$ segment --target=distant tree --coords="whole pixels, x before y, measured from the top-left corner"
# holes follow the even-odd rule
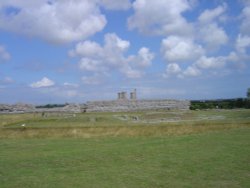
[[[234,106],[234,107],[239,108],[243,108],[244,106],[244,102],[243,98],[239,98],[237,99],[236,100]]]
[[[247,98],[249,98],[250,100],[250,88],[248,88],[247,94]]]

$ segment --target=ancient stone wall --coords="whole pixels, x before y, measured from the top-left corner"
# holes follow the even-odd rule
[[[14,105],[6,104],[0,104],[0,113],[18,113],[31,112],[36,109],[35,108],[33,105],[27,104],[19,103],[17,104],[12,104]]]
[[[97,101],[87,102],[87,104],[69,104],[63,107],[49,108],[36,108],[35,106],[26,104],[16,104],[14,105],[0,104],[0,113],[24,113],[35,112],[33,113],[40,112],[66,112],[70,113],[91,112],[120,112],[129,111],[152,110],[188,110],[190,106],[190,101],[184,100],[131,100],[126,99],[122,100],[102,101]]]
[[[176,109],[181,110],[188,110],[190,106],[190,101],[184,100],[114,100],[112,101],[97,101],[87,102],[87,112],[116,112],[129,111],[150,110],[158,110],[162,109],[165,110],[172,110]]]
[[[69,104],[63,107],[49,108],[36,108],[35,106],[27,104],[15,104],[11,105],[7,104],[0,104],[0,113],[25,113],[48,112],[61,112],[78,113],[83,112],[86,108],[86,106],[85,105],[75,104]]]

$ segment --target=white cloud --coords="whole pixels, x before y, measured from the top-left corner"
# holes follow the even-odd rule
[[[227,61],[236,62],[240,61],[240,59],[239,55],[235,52],[229,52],[231,53],[227,56],[226,60],[227,58]]]
[[[154,55],[148,48],[144,47],[139,50],[137,56],[133,55],[128,58],[128,62],[129,61],[131,62],[131,66],[139,68],[143,68],[151,66],[152,62],[153,58],[154,60]]]
[[[141,33],[157,35],[173,34],[188,35],[192,32],[192,25],[188,23],[182,15],[182,13],[186,11],[191,9],[191,3],[187,0],[164,0],[166,1],[158,0],[150,1],[140,0],[136,0],[133,4],[133,8],[135,12],[132,16],[128,18],[128,25],[129,29],[138,29]]]
[[[241,24],[241,28],[239,29],[241,29],[241,33],[247,35],[249,35],[250,31],[250,4],[246,4],[248,5],[243,9],[241,14],[243,18],[243,20]]]
[[[190,66],[183,72],[183,76],[189,76],[193,77],[201,75],[201,71],[197,68],[194,66]]]
[[[35,82],[31,84],[30,83],[30,87],[34,88],[38,88],[47,87],[54,86],[55,84],[55,82],[51,80],[46,77],[43,78],[39,81]]]
[[[218,21],[224,20],[225,16],[224,14],[227,8],[227,6],[224,2],[224,4],[219,6],[214,9],[207,9],[201,13],[201,14],[198,18],[198,23],[197,27],[199,27],[198,33],[199,31],[200,39],[207,45],[205,46],[209,48],[209,50],[216,50],[222,45],[223,45],[227,44],[228,40],[228,36],[223,28],[219,26]]]
[[[236,43],[236,49],[239,53],[244,54],[246,54],[246,49],[250,47],[250,36],[243,36],[240,34],[239,33]]]
[[[182,69],[180,67],[177,63],[170,63],[172,64],[168,64],[165,72],[163,75],[164,78],[168,78],[168,77],[177,75],[177,76],[181,73]]]
[[[75,41],[82,39],[86,39],[88,37],[103,29],[107,22],[105,16],[100,13],[99,7],[96,1],[80,0],[82,1],[72,0],[59,0],[49,1],[45,0],[33,1],[22,1],[10,0],[8,1],[1,2],[0,7],[0,28],[4,30],[26,35],[29,36],[39,37],[48,41],[58,43],[63,43]],[[9,6],[12,9],[8,9]]]
[[[95,42],[91,41],[85,41],[77,44],[75,48],[69,52],[69,55],[74,56],[78,56],[81,58],[79,62],[79,68],[84,71],[89,71],[95,73],[106,73],[110,71],[114,71],[117,70],[121,73],[130,78],[137,78],[142,76],[143,72],[142,70],[151,65],[154,55],[147,47],[143,47],[139,50],[137,55],[132,55],[126,56],[125,54],[128,50],[130,46],[130,42],[126,40],[119,38],[115,33],[109,33],[104,36],[104,45],[102,46]],[[83,79],[87,81],[88,83],[88,79]]]
[[[182,71],[180,69],[178,64],[174,65],[174,66],[170,64],[167,69],[165,74],[164,77],[168,77],[172,75],[176,75],[180,78],[189,77],[199,76],[202,75],[202,70],[206,70],[206,73],[211,73],[215,75],[218,75],[227,74],[232,71],[229,69],[234,69],[236,68],[240,70],[241,69],[245,67],[244,61],[244,57],[240,56],[236,53],[231,51],[228,55],[224,56],[215,56],[209,57],[205,56],[205,55],[201,57],[194,63],[189,66],[186,70]]]
[[[154,54],[150,52],[151,51],[147,48],[144,47],[142,48],[138,51],[138,58],[140,58],[136,61],[138,61],[138,65],[143,67],[147,67],[150,66],[152,61],[154,57]]]
[[[105,48],[107,52],[114,50],[118,52],[122,52],[126,51],[129,47],[130,46],[130,42],[125,40],[123,40],[116,35],[117,34],[111,33],[109,33],[105,35]]]
[[[161,50],[165,59],[169,62],[185,62],[195,60],[199,57],[204,54],[204,51],[201,45],[195,44],[192,39],[188,38],[181,37],[177,36],[169,36],[169,37],[163,40]]]
[[[194,64],[198,67],[202,69],[215,69],[222,68],[224,67],[226,62],[224,61],[226,60],[225,57],[209,57],[203,56]]]
[[[176,76],[179,78],[198,76],[207,73],[218,74],[219,72],[230,72],[230,69],[235,68],[243,69],[246,60],[249,60],[248,55],[248,51],[250,44],[250,40],[249,35],[245,34],[238,35],[235,46],[236,52],[232,51],[227,55],[219,55],[221,46],[228,44],[229,38],[225,30],[222,26],[220,22],[225,21],[227,6],[225,3],[215,8],[204,10],[193,24],[193,26],[197,27],[197,31],[196,35],[182,36],[180,34],[170,35],[161,41],[161,51],[165,60],[168,64],[164,73],[163,77],[167,78],[171,76]],[[182,70],[180,66],[182,62],[186,62],[187,68]],[[245,8],[242,14],[247,16],[248,12]],[[247,18],[243,16],[243,23],[246,23]],[[226,25],[226,22],[222,23]]]
[[[201,75],[202,73],[200,69],[194,64],[187,67],[186,69],[182,70],[180,66],[178,64],[174,63],[170,64],[168,64],[168,65],[164,74],[163,73],[163,78],[165,78],[174,77],[172,76],[179,78],[192,77],[196,77]]]
[[[107,9],[112,10],[126,10],[130,8],[131,6],[130,0],[102,0],[100,1],[103,6]]]
[[[3,60],[5,61],[10,59],[11,57],[11,56],[7,50],[6,50],[4,46],[0,45],[0,63],[2,59]]]
[[[75,49],[70,51],[69,54],[72,57],[79,55],[80,56],[84,56],[93,57],[100,56],[104,55],[102,53],[102,48],[98,43],[90,41],[83,41],[85,42],[80,42],[76,45]]]
[[[211,10],[207,9],[203,12],[202,13],[198,18],[199,21],[203,23],[209,23],[213,21],[220,16],[226,11],[227,5],[224,3],[223,5],[219,6],[214,9]]]
[[[175,63],[171,63],[173,64],[168,64],[166,71],[167,74],[176,74],[181,72],[181,69],[179,65]]]
[[[43,0],[35,0],[37,1],[31,0],[8,0],[8,2],[6,1],[0,1],[0,8],[6,8],[6,6],[14,5],[16,6],[10,7],[14,9],[13,12],[15,9],[15,7],[30,7],[39,6],[43,5],[45,1]]]
[[[64,81],[63,86],[70,88],[78,88],[79,86],[80,85],[73,83],[65,82]]]
[[[201,38],[206,44],[208,48],[213,49],[215,49],[223,45],[227,44],[228,40],[228,37],[226,33],[223,28],[219,27],[217,23],[211,23],[209,24],[208,24],[201,26],[200,32]]]
[[[102,61],[94,59],[88,58],[82,58],[79,63],[79,68],[84,71],[89,71],[98,72],[98,71],[100,72],[105,71],[105,67],[102,65],[103,63]]]

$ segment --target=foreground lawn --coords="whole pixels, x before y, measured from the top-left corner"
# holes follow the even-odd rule
[[[130,136],[86,138],[75,138],[71,137],[65,138],[44,138],[40,139],[32,138],[27,139],[23,138],[16,139],[2,138],[0,142],[0,188],[31,187],[65,187],[110,188],[135,187],[135,188],[176,187],[250,187],[250,131],[249,127],[243,127],[241,128],[215,131],[184,135],[160,136]]]

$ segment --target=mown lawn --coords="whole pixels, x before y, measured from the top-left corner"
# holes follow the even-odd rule
[[[131,188],[182,187],[250,187],[250,130],[248,126],[241,128],[182,135],[158,136],[151,135],[149,136],[119,136],[115,137],[111,136],[92,138],[75,138],[71,137],[65,138],[22,138],[16,139],[2,138],[0,141],[0,187],[5,188],[46,187],[50,188],[56,187],[60,188],[65,187],[108,188],[121,188],[126,187]]]

